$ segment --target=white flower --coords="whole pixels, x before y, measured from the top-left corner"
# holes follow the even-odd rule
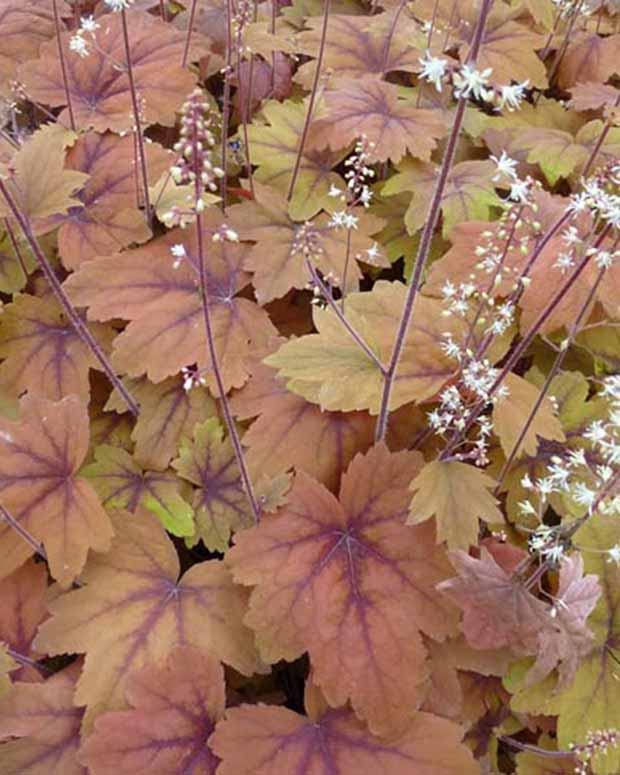
[[[105,3],[112,11],[116,12],[128,9],[133,1],[134,0],[105,0]]]
[[[70,50],[76,53],[81,57],[84,58],[89,56],[89,52],[87,43],[79,32],[71,37],[69,44]]]
[[[328,196],[335,198],[339,197],[343,195],[343,191],[336,186],[332,183],[328,192]]]
[[[455,95],[457,98],[473,96],[475,98],[481,100],[487,100],[491,99],[493,93],[491,89],[486,88],[488,85],[488,80],[492,72],[492,68],[487,68],[482,71],[479,71],[469,64],[464,64],[459,72],[454,74],[453,81],[456,88]]]
[[[522,203],[526,203],[529,195],[530,185],[527,180],[516,180],[511,186],[511,188],[509,196],[510,200]]]
[[[594,260],[598,268],[603,269],[603,268],[607,269],[612,265],[613,261],[613,256],[609,251],[601,250],[597,251],[597,252]]]
[[[614,562],[620,565],[620,543],[617,543],[607,551],[608,558],[607,562]]]
[[[371,248],[367,249],[366,252],[368,256],[368,261],[373,262],[380,257],[380,252],[378,249],[378,245],[375,241],[371,247]]]
[[[80,28],[82,32],[94,33],[100,26],[96,21],[93,15],[81,18]]]
[[[186,252],[185,247],[181,244],[174,244],[170,249],[171,255],[178,258],[182,258],[186,256]]]
[[[579,482],[574,485],[572,494],[573,498],[578,504],[586,506],[589,510],[591,508],[596,499],[596,492],[592,490],[583,482]]]
[[[517,178],[516,171],[517,161],[508,156],[503,149],[499,158],[493,155],[490,156],[490,160],[494,162],[497,168],[497,173],[492,179],[495,183],[503,176],[516,180]]]
[[[502,86],[499,95],[499,107],[502,111],[505,107],[509,111],[513,111],[519,108],[520,104],[524,97],[526,88],[529,84],[529,80],[525,80],[524,82],[510,86]]]
[[[343,225],[350,229],[357,229],[359,220],[357,216],[348,213],[343,216]]]
[[[422,64],[423,68],[420,74],[420,78],[432,83],[440,93],[442,90],[442,79],[446,72],[448,61],[437,57],[433,57],[429,51],[426,51],[424,59],[417,59]]]
[[[333,213],[331,219],[328,223],[329,228],[337,228],[345,225],[345,218],[347,214],[345,211],[338,211]]]

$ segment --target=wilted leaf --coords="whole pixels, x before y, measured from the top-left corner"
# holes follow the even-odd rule
[[[87,654],[85,667],[77,687],[75,703],[89,706],[89,720],[94,712],[125,708],[124,692],[128,676],[145,665],[167,657],[171,649],[179,644],[193,646],[227,662],[244,674],[251,674],[258,666],[251,635],[241,621],[246,611],[246,596],[240,588],[235,587],[223,563],[216,561],[194,564],[179,580],[179,562],[174,546],[155,517],[148,512],[140,510],[135,516],[120,511],[112,516],[117,534],[109,553],[92,555],[81,577],[82,587],[64,594],[49,605],[52,616],[40,629],[34,647],[48,654],[79,652]]]
[[[77,395],[84,401],[88,401],[90,394],[89,369],[101,369],[101,364],[78,335],[58,303],[50,296],[43,298],[24,294],[16,296],[12,304],[5,306],[0,317],[0,356],[5,359],[0,366],[0,384],[9,394],[17,397],[27,390],[32,394],[57,401],[71,394]],[[114,332],[106,325],[94,323],[89,325],[92,334],[105,352],[110,349]]]
[[[80,727],[83,710],[73,705],[73,697],[81,665],[77,663],[52,676],[42,683],[16,683],[9,694],[0,700],[0,738],[10,736],[20,739],[4,742],[0,748],[3,775],[86,775],[86,770],[78,762],[76,756],[80,743]]]
[[[81,474],[89,479],[106,508],[123,509],[133,512],[141,505],[154,512],[168,531],[177,536],[190,536],[194,533],[193,510],[180,495],[178,481],[172,473],[162,473],[151,471],[143,471],[128,452],[120,448],[103,444],[95,449],[96,462],[90,464],[82,469]]]
[[[425,652],[419,631],[441,640],[454,629],[453,613],[434,592],[434,585],[447,574],[447,566],[443,550],[435,546],[434,530],[430,524],[412,528],[403,525],[408,501],[408,484],[421,463],[418,453],[390,453],[380,444],[364,456],[357,455],[342,478],[339,502],[328,490],[304,473],[298,473],[286,504],[275,516],[263,517],[259,526],[241,532],[227,556],[236,579],[253,587],[247,623],[256,630],[258,647],[266,661],[291,660],[308,650],[317,683],[332,705],[342,705],[349,699],[357,715],[367,720],[372,731],[393,734],[405,729],[420,698],[420,684],[426,680]]]
[[[119,137],[110,133],[100,134],[90,132],[80,138],[67,154],[66,169],[87,173],[88,180],[77,196],[76,207],[71,207],[66,216],[53,218],[52,223],[60,226],[58,237],[59,252],[66,267],[72,269],[93,258],[115,252],[132,243],[142,243],[152,235],[145,222],[145,214],[138,209],[138,200],[143,203],[142,187],[138,180],[138,169],[135,163],[135,138],[131,135]],[[145,143],[148,178],[153,183],[172,164],[173,156],[157,143]]]
[[[450,549],[461,548],[467,549],[472,545],[477,545],[479,532],[478,518],[488,523],[504,523],[504,517],[498,507],[498,502],[491,493],[496,483],[492,478],[473,466],[458,462],[444,462],[437,460],[425,465],[411,484],[411,489],[416,492],[409,506],[408,524],[420,524],[435,515],[437,527],[437,537],[439,541],[446,541]]]
[[[391,160],[397,164],[406,153],[428,162],[439,138],[446,134],[447,126],[437,111],[417,108],[415,98],[400,99],[398,86],[369,77],[358,79],[338,79],[337,89],[326,91],[323,96],[326,112],[313,125],[310,137],[313,147],[336,150],[346,147],[362,135],[375,145],[370,152],[371,159],[378,161]]]
[[[20,401],[20,421],[0,420],[0,499],[16,520],[46,547],[52,576],[66,587],[82,570],[89,548],[105,552],[109,547],[113,532],[111,524],[90,484],[76,475],[88,449],[89,428],[87,410],[76,396],[69,396],[56,403],[33,396],[26,396]],[[8,575],[32,554],[32,548],[6,524],[0,529],[0,550],[2,575]]]
[[[14,173],[9,177],[7,185],[12,195],[22,212],[31,219],[42,219],[50,216],[67,212],[70,208],[80,203],[73,195],[89,179],[87,174],[73,170],[66,170],[64,166],[65,147],[75,141],[77,135],[57,125],[46,125],[31,136],[10,161],[10,168]],[[7,217],[11,214],[3,197],[0,201],[0,217]],[[43,230],[48,230],[52,227],[45,226]]]
[[[47,590],[47,570],[45,564],[29,561],[0,582],[0,598],[3,602],[0,608],[0,641],[5,643],[17,652],[27,657],[35,657],[31,645],[39,625],[48,616],[44,598]],[[23,681],[29,678],[40,679],[39,672],[28,667],[15,672],[13,677]]]
[[[86,59],[73,54],[66,57],[68,81],[75,121],[79,129],[93,128],[100,132],[109,129],[116,131],[130,130],[133,125],[131,94],[125,64],[126,59],[122,32],[121,13],[103,15],[99,20],[101,27],[97,32],[97,47],[91,46],[90,54]],[[171,125],[175,122],[175,112],[194,87],[195,77],[180,66],[185,37],[169,25],[144,12],[134,10],[127,18],[135,86],[143,102],[143,122]],[[40,57],[22,67],[19,74],[30,96],[41,103],[53,106],[67,105],[56,40],[43,46]],[[71,33],[64,33],[61,38],[67,50]],[[59,118],[66,124],[68,111],[64,109]]]
[[[221,664],[209,655],[187,647],[181,647],[172,651],[163,664],[149,665],[128,677],[125,694],[132,710],[103,713],[96,719],[93,733],[86,739],[79,752],[79,758],[93,775],[180,775],[184,773],[196,775],[214,775],[219,761],[207,744],[216,722],[223,715],[225,703],[224,673]]]
[[[217,418],[212,418],[194,427],[193,442],[186,441],[182,443],[179,456],[172,464],[180,476],[198,487],[194,495],[193,504],[196,514],[196,531],[195,540],[201,539],[209,549],[226,552],[232,532],[252,523],[252,514],[242,481],[232,444],[229,437],[223,439],[223,429]]]
[[[384,379],[378,367],[355,341],[332,311],[314,308],[314,322],[318,333],[290,340],[264,362],[279,369],[279,376],[287,378],[287,388],[325,409],[339,411],[365,410],[378,414]],[[419,295],[416,301],[416,313],[408,332],[393,389],[390,406],[392,410],[412,401],[422,401],[434,395],[453,373],[454,366],[441,347],[444,335],[455,324],[441,317],[442,302]],[[407,289],[402,283],[378,281],[370,292],[349,294],[346,300],[347,318],[383,363],[388,363]]]
[[[426,713],[418,713],[407,731],[401,736],[385,741],[372,735],[350,710],[342,709],[311,713],[309,718],[280,707],[242,705],[227,711],[225,720],[219,722],[210,741],[213,749],[222,760],[218,775],[253,775],[329,773],[333,775],[438,775],[474,775],[478,770],[469,750],[461,743],[462,730],[454,723]]]
[[[121,370],[134,377],[145,373],[154,383],[177,373],[184,367],[196,363],[205,371],[205,377],[212,391],[216,389],[208,351],[196,269],[196,230],[188,234],[180,229],[171,231],[144,247],[86,263],[65,282],[65,288],[77,306],[88,306],[89,319],[106,320],[118,317],[131,321],[114,342],[113,363]],[[261,346],[276,332],[266,313],[251,300],[236,295],[248,284],[248,277],[242,269],[246,248],[226,242],[212,243],[208,230],[221,222],[220,213],[205,214],[205,230],[208,247],[207,266],[209,297],[214,335],[225,388],[240,387],[248,377],[247,362],[253,349]],[[177,243],[184,244],[187,256],[179,268],[175,268],[170,248]]]
[[[306,250],[314,267],[325,275],[331,272],[347,292],[358,290],[362,274],[353,259],[378,266],[390,265],[380,252],[377,258],[371,257],[372,247],[377,244],[371,237],[383,227],[383,220],[369,214],[362,208],[356,208],[350,213],[358,219],[357,229],[333,228],[329,226],[330,217],[325,214],[319,215],[310,222],[296,223],[288,216],[288,207],[285,197],[272,189],[255,182],[255,200],[230,207],[227,212],[228,223],[238,232],[240,239],[255,242],[244,263],[244,268],[253,272],[252,281],[258,301],[262,304],[283,296],[292,288],[304,289],[311,278],[305,262]]]
[[[246,456],[249,466],[256,475],[274,476],[293,467],[298,471],[303,471],[335,491],[341,475],[357,452],[366,452],[373,442],[375,421],[366,413],[322,411],[319,407],[288,391],[276,377],[274,370],[259,362],[253,368],[252,377],[246,386],[231,399],[231,408],[239,419],[257,418],[243,436],[242,443],[247,447]]]
[[[273,187],[282,194],[287,194],[291,176],[298,153],[307,109],[307,104],[288,100],[283,103],[271,101],[263,106],[262,111],[267,123],[261,125],[255,121],[247,127],[250,155],[253,164],[258,166],[255,176],[258,181]],[[331,209],[334,200],[328,196],[331,184],[344,189],[344,183],[341,177],[331,170],[345,157],[345,152],[316,151],[306,147],[302,155],[294,194],[289,206],[289,214],[293,220],[303,220],[313,217],[320,209]]]

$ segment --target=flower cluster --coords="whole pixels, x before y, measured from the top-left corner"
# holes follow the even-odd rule
[[[345,203],[346,208],[333,214],[330,226],[335,227],[344,227],[350,229],[357,229],[358,219],[349,211],[354,207],[360,204],[367,208],[370,204],[372,199],[372,192],[369,187],[368,181],[375,177],[375,172],[371,167],[375,143],[368,140],[364,134],[356,144],[353,153],[345,160],[344,165],[348,168],[344,176],[347,182],[347,188],[343,190],[332,184],[329,191],[329,196],[340,199]]]
[[[586,514],[598,513],[616,517],[620,514],[620,423],[620,374],[605,378],[599,396],[608,402],[608,410],[604,418],[592,420],[582,436],[590,448],[577,447],[570,450],[564,455],[553,455],[544,476],[536,478],[526,474],[521,481],[522,487],[532,493],[532,497],[519,503],[520,512],[525,516],[537,517],[541,524],[530,543],[530,548],[544,556],[556,560],[562,555],[561,544],[556,539],[562,532],[556,528],[548,528],[543,522],[549,499],[552,494],[557,493]],[[620,545],[615,545],[606,551],[609,561],[620,562]]]
[[[587,775],[590,771],[590,765],[594,759],[598,759],[604,757],[610,749],[618,748],[620,745],[620,730],[616,729],[606,729],[602,730],[596,730],[588,732],[584,743],[570,745],[570,749],[579,760],[575,770],[575,775]]]
[[[76,33],[71,37],[69,44],[69,49],[82,58],[88,57],[90,53],[90,44],[95,41],[96,31],[100,26],[92,15],[87,17],[82,17],[80,23],[80,27]],[[87,34],[91,40],[86,39]]]
[[[177,184],[193,184],[195,191],[193,201],[196,212],[203,212],[205,204],[202,195],[205,191],[217,191],[216,180],[224,176],[224,171],[214,164],[212,150],[217,142],[212,130],[213,119],[210,115],[210,105],[203,97],[202,91],[198,87],[183,105],[182,110],[180,137],[173,149],[180,155],[170,172],[173,179]]]

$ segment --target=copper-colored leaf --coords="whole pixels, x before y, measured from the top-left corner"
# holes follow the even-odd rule
[[[127,130],[133,126],[131,97],[125,63],[126,59],[122,31],[121,14],[115,13],[100,17],[100,28],[97,32],[97,46],[91,46],[89,57],[83,58],[73,53],[66,56],[66,66],[70,93],[76,124],[81,129],[92,127],[100,132],[109,129],[116,131]],[[136,89],[144,103],[143,118],[147,123],[174,124],[175,113],[195,84],[194,75],[180,66],[185,37],[169,25],[144,12],[135,10],[127,16],[133,70]],[[20,79],[25,83],[29,95],[39,102],[56,107],[67,104],[56,40],[43,45],[40,58],[24,65],[19,72]],[[68,51],[70,32],[62,35],[63,44]],[[68,112],[65,108],[60,115],[60,120],[68,124]]]
[[[508,395],[494,406],[492,415],[494,430],[499,438],[504,454],[508,457],[513,450],[525,424],[528,420],[535,405],[540,396],[540,390],[533,384],[515,374],[508,374],[503,384],[508,388]],[[562,424],[556,414],[549,398],[545,398],[535,415],[521,443],[519,450],[520,455],[535,456],[539,437],[561,442],[565,440]]]
[[[363,134],[373,145],[370,154],[373,160],[399,162],[406,153],[428,162],[439,138],[445,134],[447,127],[441,116],[433,110],[417,108],[415,98],[399,99],[399,89],[393,84],[367,77],[359,79],[338,79],[337,89],[327,91],[324,95],[326,111],[312,127],[311,140],[315,148],[329,147],[334,150],[346,147]]]
[[[332,775],[464,775],[474,775],[478,769],[468,749],[460,743],[462,732],[458,725],[430,714],[418,713],[406,732],[400,736],[386,741],[373,736],[351,711],[343,709],[326,711],[307,718],[285,708],[243,705],[227,712],[225,720],[219,722],[210,741],[213,749],[222,759],[217,775],[310,775],[328,773]]]
[[[262,124],[255,121],[247,127],[250,155],[253,164],[259,165],[255,175],[258,181],[273,187],[282,194],[287,194],[300,145],[307,109],[306,103],[288,100],[282,103],[271,101],[263,105],[262,114],[268,123]],[[344,189],[343,179],[332,169],[344,158],[345,152],[316,151],[306,146],[301,157],[295,190],[289,206],[290,217],[296,220],[304,220],[313,217],[320,209],[330,209],[334,202],[329,196],[330,185],[335,185]]]
[[[279,375],[287,378],[287,388],[326,409],[339,411],[366,410],[376,414],[379,410],[384,377],[377,365],[356,342],[331,310],[314,309],[314,322],[318,332],[289,341],[266,359],[266,363],[279,369]],[[461,337],[458,324],[441,316],[442,303],[421,295],[416,301],[416,315],[408,331],[391,398],[391,410],[413,401],[422,401],[434,395],[454,372],[454,364],[446,356],[441,344],[446,331],[453,329],[457,342]],[[347,318],[384,365],[390,356],[407,289],[402,283],[377,281],[371,292],[350,294],[346,300]]]
[[[127,381],[132,393],[140,403],[140,413],[132,432],[132,438],[135,443],[134,460],[144,468],[164,470],[176,454],[183,439],[189,439],[196,424],[202,422],[216,413],[215,403],[204,387],[196,386],[190,391],[185,391],[182,379],[171,378],[155,385],[144,379]],[[115,393],[106,406],[107,410],[125,411],[126,406]]]
[[[275,476],[293,467],[298,471],[303,471],[335,491],[341,475],[357,452],[365,452],[373,443],[375,422],[368,414],[359,412],[328,412],[287,390],[276,376],[274,370],[259,362],[253,368],[253,374],[248,384],[232,398],[231,403],[234,412],[240,419],[257,418],[244,435],[242,441],[247,448],[246,455],[248,464],[256,475]]]
[[[223,429],[217,418],[211,418],[204,423],[194,427],[193,441],[182,443],[179,456],[172,464],[180,476],[200,488],[195,493],[193,503],[196,513],[196,540],[201,539],[209,549],[223,552],[227,549],[232,532],[252,523],[252,513],[242,482],[233,447],[230,438],[223,439]]]
[[[59,125],[49,124],[35,132],[24,144],[10,162],[11,173],[7,185],[22,212],[31,219],[43,219],[53,215],[64,213],[80,202],[72,195],[88,180],[88,175],[82,172],[64,169],[65,147],[75,141],[76,135]],[[3,197],[0,203],[0,217],[7,217],[11,213]],[[42,221],[42,231],[52,228]]]
[[[45,597],[47,589],[47,572],[45,564],[29,561],[0,582],[0,598],[3,602],[0,608],[0,641],[7,644],[18,653],[27,657],[34,657],[31,645],[39,625],[47,616]],[[40,679],[38,671],[29,667],[23,667],[18,671],[14,671],[13,678],[19,680]]]
[[[136,142],[132,135],[121,137],[108,133],[102,135],[91,131],[79,139],[67,154],[66,169],[87,173],[89,178],[76,197],[78,201],[65,216],[54,218],[54,225],[60,224],[58,235],[59,252],[66,267],[72,269],[95,257],[114,252],[132,243],[144,243],[152,234],[146,225],[144,213],[137,208],[143,200],[142,185],[135,162]],[[148,176],[150,182],[154,183],[173,162],[171,154],[159,145],[151,142],[145,145]]]
[[[77,705],[89,705],[90,713],[123,708],[125,686],[129,674],[149,663],[164,658],[175,645],[189,645],[208,652],[230,664],[245,674],[251,674],[258,666],[250,631],[241,623],[247,607],[244,591],[233,585],[229,572],[219,560],[194,564],[179,580],[179,562],[174,546],[155,517],[141,509],[135,516],[122,511],[111,516],[117,533],[109,553],[92,555],[81,576],[82,587],[64,594],[50,604],[51,618],[43,624],[35,641],[35,647],[45,653],[53,654],[77,652],[87,654],[84,671],[78,684],[75,699]]]
[[[68,585],[82,570],[89,548],[105,552],[109,547],[113,531],[109,520],[90,484],[76,475],[88,449],[89,428],[86,408],[76,396],[69,396],[57,403],[33,396],[22,398],[19,422],[0,419],[0,500],[23,526],[44,545],[48,555],[51,573],[62,585]],[[21,564],[33,551],[6,523],[0,531],[0,551],[2,575],[6,575]]]
[[[444,462],[438,460],[426,464],[411,484],[411,489],[416,492],[410,504],[408,524],[420,524],[435,514],[437,526],[437,539],[446,541],[450,549],[459,548],[467,549],[472,545],[477,545],[479,531],[478,518],[490,523],[502,524],[504,520],[497,501],[490,492],[495,487],[495,481],[472,465],[452,461]]]
[[[417,25],[403,14],[397,27],[393,30],[393,16],[386,13],[372,17],[334,14],[329,18],[328,35],[324,53],[323,70],[332,73],[336,78],[345,77],[357,78],[369,76],[379,77],[395,70],[413,72],[420,70],[419,58],[422,52],[415,45],[424,47],[425,43]],[[321,15],[307,19],[308,30],[298,35],[298,44],[302,53],[312,56],[317,56],[322,26]],[[300,67],[294,78],[306,88],[310,89],[316,64],[312,61]]]
[[[196,240],[195,229],[189,234],[181,230],[174,230],[145,247],[86,263],[66,281],[65,288],[77,306],[88,306],[89,319],[106,320],[118,317],[131,321],[125,330],[114,342],[113,364],[133,377],[145,373],[155,383],[177,373],[185,366],[196,363],[207,372],[205,376],[212,391],[216,389],[208,351],[196,269]],[[266,313],[252,301],[236,294],[247,285],[248,279],[242,268],[246,248],[225,242],[213,244],[207,231],[208,248],[207,271],[214,336],[225,388],[240,387],[248,377],[247,362],[253,349],[263,344],[276,332]],[[185,245],[187,259],[176,269],[169,249],[179,242]],[[220,214],[205,215],[205,230],[220,222]]]
[[[57,302],[51,296],[44,298],[23,294],[16,297],[12,304],[5,306],[0,321],[0,356],[5,359],[0,366],[0,385],[11,395],[20,396],[25,390],[55,401],[74,393],[87,402],[90,396],[89,369],[101,369],[100,362],[80,338]],[[89,325],[91,332],[104,351],[109,350],[113,337],[113,332],[108,326],[95,323]]]
[[[366,456],[356,456],[343,477],[339,501],[321,485],[303,473],[298,474],[286,504],[275,516],[263,517],[260,525],[238,534],[236,545],[227,555],[236,579],[254,588],[246,621],[257,631],[257,642],[265,660],[293,659],[308,650],[316,680],[332,706],[350,701],[357,714],[367,720],[373,732],[392,733],[405,729],[420,698],[420,684],[426,680],[425,652],[419,631],[440,640],[454,629],[454,614],[434,592],[434,585],[447,574],[444,551],[435,545],[434,529],[430,524],[412,528],[403,525],[409,497],[407,486],[422,462],[416,452],[389,453],[384,445],[375,446]]]
[[[558,70],[559,87],[569,88],[580,82],[594,81],[605,82],[610,76],[618,71],[618,65],[620,50],[620,35],[601,36],[596,32],[575,32],[571,37],[565,53],[560,62]]]
[[[284,196],[271,188],[255,183],[255,199],[229,208],[226,216],[242,240],[250,240],[256,243],[250,250],[244,264],[245,269],[253,272],[252,280],[258,301],[262,304],[283,296],[292,288],[304,289],[311,278],[305,262],[306,255],[311,257],[313,266],[325,275],[329,273],[339,280],[338,285],[348,292],[358,289],[362,274],[353,259],[377,266],[388,266],[389,262],[376,247],[376,243],[372,236],[382,228],[384,221],[365,212],[363,208],[355,208],[352,213],[358,220],[357,229],[331,228],[327,214],[318,215],[311,222],[297,223],[288,216],[288,205]],[[379,255],[374,258],[375,250]]]
[[[91,775],[190,775],[214,775],[219,761],[207,744],[216,722],[223,715],[225,703],[224,672],[219,662],[207,654],[188,647],[181,647],[172,651],[163,664],[148,665],[128,678],[125,692],[128,702],[133,706],[131,710],[104,713],[96,719],[94,731],[85,741],[79,752],[79,760],[87,766]]]
[[[76,756],[80,743],[80,729],[82,710],[73,704],[73,697],[80,668],[79,662],[52,676],[43,683],[16,683],[9,694],[0,700],[0,737],[11,736],[19,739],[3,743],[0,749],[1,772],[5,775],[86,775],[86,770],[78,762]]]
[[[172,473],[144,471],[124,449],[103,444],[95,449],[96,462],[92,463],[84,468],[81,473],[90,480],[106,508],[125,509],[135,512],[141,504],[155,513],[168,531],[177,536],[189,536],[194,533],[193,510],[180,495],[178,481]]]

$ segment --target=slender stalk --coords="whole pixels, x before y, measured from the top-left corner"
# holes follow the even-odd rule
[[[204,249],[204,239],[202,213],[196,213],[196,223],[201,304],[209,354],[226,425],[240,472],[244,490],[251,508],[255,523],[259,523],[261,510],[253,488],[239,436],[230,408],[221,373],[212,325],[209,303],[208,288],[208,282]]]
[[[550,370],[535,403],[530,412],[528,417],[521,430],[517,439],[500,472],[495,490],[495,496],[499,493],[503,482],[544,400],[556,375],[560,369],[568,351],[568,345],[560,349]],[[573,324],[566,340],[566,344],[570,343],[577,334],[581,323],[588,311],[606,271],[603,267],[599,272]]]
[[[62,74],[63,82],[69,115],[71,129],[76,132],[76,124],[73,109],[72,99],[70,93],[66,63],[64,51],[62,43],[60,18],[57,5],[57,0],[53,0],[53,9],[56,32],[57,44]]]
[[[421,283],[424,268],[429,254],[434,231],[439,219],[442,199],[455,156],[468,98],[462,95],[458,102],[456,113],[422,234],[404,307],[397,331],[395,342],[385,377],[375,437],[376,441],[384,440],[387,430],[390,400],[397,369],[411,321],[415,302]],[[487,18],[492,4],[492,0],[483,0],[483,3],[467,61],[471,64],[475,63],[480,47]]]
[[[53,673],[51,669],[39,662],[16,651],[8,646],[7,650],[7,654],[15,661],[24,666],[31,667],[37,670],[44,675],[49,675]]]
[[[0,504],[0,515],[9,526],[33,549],[34,553],[38,555],[47,562],[48,557],[43,545],[25,528],[16,520],[4,506]]]
[[[325,0],[322,29],[312,89],[302,131],[299,145],[287,193],[287,201],[291,201],[293,196],[305,147],[314,109],[324,54],[327,36],[327,32],[330,8],[330,0]]]
[[[223,99],[221,141],[221,166],[224,172],[220,182],[220,190],[221,206],[224,213],[226,209],[226,202],[228,178],[228,133],[230,118],[231,86],[230,79],[232,68],[232,19],[233,15],[232,4],[232,0],[226,0],[226,43]]]
[[[592,255],[586,255],[573,271],[554,297],[538,316],[525,335],[509,356],[488,392],[489,399],[494,395],[506,377],[526,351],[531,344],[541,328],[542,328],[588,265],[591,260]],[[488,400],[481,400],[472,410],[461,432],[450,441],[440,456],[441,461],[450,456],[460,439],[464,438],[478,417]],[[611,227],[606,227],[598,238],[596,248],[603,241]]]
[[[574,758],[574,753],[567,751],[553,751],[545,749],[533,744],[523,743],[509,736],[502,735],[497,739],[507,745],[521,751],[533,753],[542,757],[553,758]]]
[[[395,33],[399,17],[407,2],[407,0],[401,0],[396,10],[385,41],[383,56],[383,70],[386,71],[388,63],[391,44]]]
[[[249,186],[253,199],[255,198],[253,174],[251,162],[248,129],[248,122],[251,118],[252,104],[252,94],[254,67],[254,56],[250,55],[248,70],[247,97],[245,107],[241,104],[242,131]],[[241,78],[241,48],[240,41],[238,41],[237,50],[237,72]]]
[[[352,231],[351,227],[348,227],[347,232],[346,250],[343,274],[341,282],[341,289],[342,296],[340,305],[343,316],[345,312],[345,303],[346,287],[348,276],[348,271],[350,262],[351,250]]]
[[[144,191],[144,199],[146,218],[148,226],[152,227],[152,210],[150,200],[148,184],[148,176],[146,154],[140,115],[140,111],[134,77],[133,71],[128,30],[126,11],[122,8],[121,13],[121,19],[125,51],[127,72],[129,81],[136,137],[139,151],[138,155]]]
[[[28,279],[28,272],[17,241],[10,223],[10,219],[6,218],[4,220],[4,224],[15,255],[24,275],[25,281]]]
[[[329,289],[322,281],[309,259],[306,258],[306,266],[312,278],[313,283],[318,287],[321,293],[336,316],[354,340],[361,348],[385,377],[386,371],[385,367],[369,345],[346,318],[333,297]]]
[[[184,49],[181,63],[182,67],[186,67],[187,65],[191,41],[192,31],[194,23],[197,4],[197,0],[192,0],[186,37]]]
[[[54,294],[74,328],[78,336],[93,353],[112,384],[122,397],[131,413],[135,416],[140,412],[138,406],[114,371],[107,357],[95,339],[66,294],[52,267],[33,234],[29,221],[15,201],[2,178],[0,178],[0,191],[26,239],[32,252],[51,287]]]

